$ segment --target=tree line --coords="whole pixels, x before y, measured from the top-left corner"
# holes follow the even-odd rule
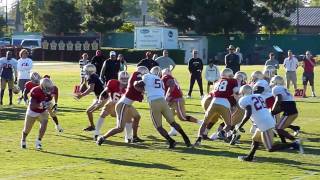
[[[165,24],[169,26],[177,27],[180,32],[194,31],[200,34],[219,33],[227,34],[236,32],[249,33],[256,33],[259,28],[263,27],[271,33],[291,27],[290,22],[285,18],[295,11],[298,5],[296,0],[279,0],[275,1],[265,0],[167,0],[153,0],[148,2],[149,14],[159,19]],[[132,16],[140,16],[139,0],[42,0],[21,0],[20,8],[23,14],[24,24],[25,30],[31,32],[43,32],[56,34],[72,32],[89,31],[99,32],[103,33],[119,29],[123,25],[128,26],[128,24],[123,24],[126,18]]]

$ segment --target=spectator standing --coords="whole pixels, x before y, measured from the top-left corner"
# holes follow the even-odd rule
[[[91,63],[91,64],[95,65],[96,69],[96,73],[99,77],[100,75],[100,74],[103,64],[105,60],[105,56],[104,58],[103,54],[101,50],[96,50],[96,54],[93,58],[92,56]]]
[[[12,104],[13,91],[12,90],[15,83],[16,85],[17,81],[17,60],[13,58],[12,57],[12,53],[11,51],[7,51],[6,53],[6,57],[1,58],[0,61],[0,68],[1,82],[0,87],[1,85],[0,100],[0,105],[3,105],[3,100],[4,92],[6,88],[7,83],[8,84],[9,96],[9,105],[13,105]]]
[[[27,50],[26,49],[22,49],[19,53],[20,60],[19,58],[17,66],[18,78],[18,85],[21,91],[21,95],[18,99],[18,104],[20,104],[22,99],[24,99],[23,96],[23,92],[25,85],[29,80],[30,82],[30,77],[31,71],[33,67],[33,63],[32,59],[29,58],[28,55],[29,54]],[[25,103],[26,104],[27,104],[26,100]]]
[[[199,58],[198,57],[198,52],[197,50],[193,50],[192,53],[192,57],[189,61],[188,65],[188,69],[190,73],[191,76],[190,81],[189,91],[187,97],[187,98],[191,98],[191,96],[193,88],[195,81],[197,81],[199,87],[200,93],[200,97],[202,100],[204,93],[203,95],[203,90],[202,77],[203,63],[201,59]]]
[[[167,50],[163,50],[163,56],[158,57],[156,60],[156,62],[160,65],[158,66],[162,69],[166,69],[167,68],[171,70],[171,71],[175,68],[176,64],[175,63],[169,56],[169,54]]]
[[[236,53],[239,57],[239,65],[243,63],[243,55],[240,51],[240,47],[237,47],[236,50],[235,55]],[[240,68],[239,67],[239,69],[240,69]]]
[[[220,78],[220,73],[218,68],[215,64],[215,61],[211,59],[210,61],[209,59],[209,64],[206,66],[205,75],[206,80],[208,81],[207,86],[207,92],[208,94],[210,90],[210,86],[215,84],[214,83]]]
[[[270,65],[274,67],[275,67],[276,71],[275,70],[275,75],[277,75],[277,71],[279,68],[279,61],[275,59],[275,56],[273,52],[270,52],[269,54],[269,58],[265,63],[265,67],[266,67]]]
[[[150,72],[150,70],[153,68],[151,67],[158,66],[159,66],[159,64],[151,58],[153,57],[153,56],[151,52],[149,51],[147,51],[146,54],[146,58],[141,60],[137,65],[137,67],[142,66],[144,66],[148,68]]]
[[[304,93],[303,97],[307,97],[306,94],[307,86],[308,81],[311,87],[312,95],[312,97],[316,97],[314,87],[314,67],[316,66],[316,62],[312,55],[310,51],[306,51],[306,55],[303,60],[303,70],[304,68],[303,77],[303,81]]]
[[[240,59],[238,55],[236,54],[235,53],[235,49],[233,45],[229,45],[228,49],[229,53],[225,56],[225,62],[226,68],[228,68],[232,69],[233,73],[237,73],[235,72],[240,71]]]
[[[290,50],[288,50],[288,57],[284,59],[284,63],[283,63],[286,73],[287,89],[291,88],[290,87],[290,82],[292,82],[296,91],[297,87],[297,80],[296,71],[299,65],[299,63],[296,57],[294,57],[292,51]]]
[[[84,66],[88,64],[89,63],[90,63],[88,58],[88,54],[87,53],[83,53],[82,55],[82,59],[79,60],[80,72],[81,81],[80,84],[83,84],[85,81],[85,77],[86,73],[84,69]]]
[[[116,52],[114,51],[110,51],[109,56],[109,58],[105,61],[102,67],[100,75],[100,79],[106,84],[109,80],[114,79],[118,79],[118,74],[120,70],[120,61],[117,60]]]
[[[125,60],[123,55],[122,54],[118,54],[117,60],[120,62],[120,71],[127,71],[128,67],[127,69],[127,64],[126,60]]]

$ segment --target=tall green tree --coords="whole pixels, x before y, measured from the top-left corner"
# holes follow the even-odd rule
[[[23,14],[23,19],[24,27],[25,31],[30,32],[40,32],[42,29],[40,21],[40,8],[36,2],[35,0],[21,0],[20,8]]]
[[[226,1],[218,0],[205,0],[201,1],[195,0],[161,0],[161,15],[163,20],[168,24],[177,27],[179,30],[184,31],[190,29],[202,34],[213,33],[221,33],[228,34],[234,32],[255,33],[259,27],[264,26],[271,32],[289,27],[290,23],[285,17],[290,15],[296,8],[296,0],[279,0],[275,1],[265,0],[230,0]],[[280,13],[284,16],[279,16]]]
[[[6,23],[5,19],[1,16],[0,17],[0,36],[4,36],[5,31]]]
[[[176,27],[180,30],[182,31],[186,31],[194,28],[193,3],[196,0],[160,0],[160,9],[161,19],[166,23],[171,26],[175,26]]]
[[[120,15],[122,11],[122,0],[91,0],[88,4],[87,2],[85,20],[83,24],[82,24],[85,30],[100,32],[102,33],[119,28],[123,23],[123,21]]]
[[[80,31],[80,27],[81,21],[82,20],[80,12],[76,8],[73,0],[68,2],[63,0],[48,0],[45,4],[45,8],[43,13],[41,14],[40,19],[40,23],[42,24],[43,30],[44,32],[57,34],[71,32],[78,32]]]

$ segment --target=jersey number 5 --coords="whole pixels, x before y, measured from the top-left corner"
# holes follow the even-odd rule
[[[155,86],[153,87],[157,88],[161,88],[162,87],[161,84],[161,80],[159,79],[155,79],[155,83],[154,81]]]

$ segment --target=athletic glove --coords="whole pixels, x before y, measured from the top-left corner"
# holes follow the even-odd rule
[[[52,108],[53,113],[54,112],[57,112],[58,108],[58,104],[56,103],[55,103]]]

